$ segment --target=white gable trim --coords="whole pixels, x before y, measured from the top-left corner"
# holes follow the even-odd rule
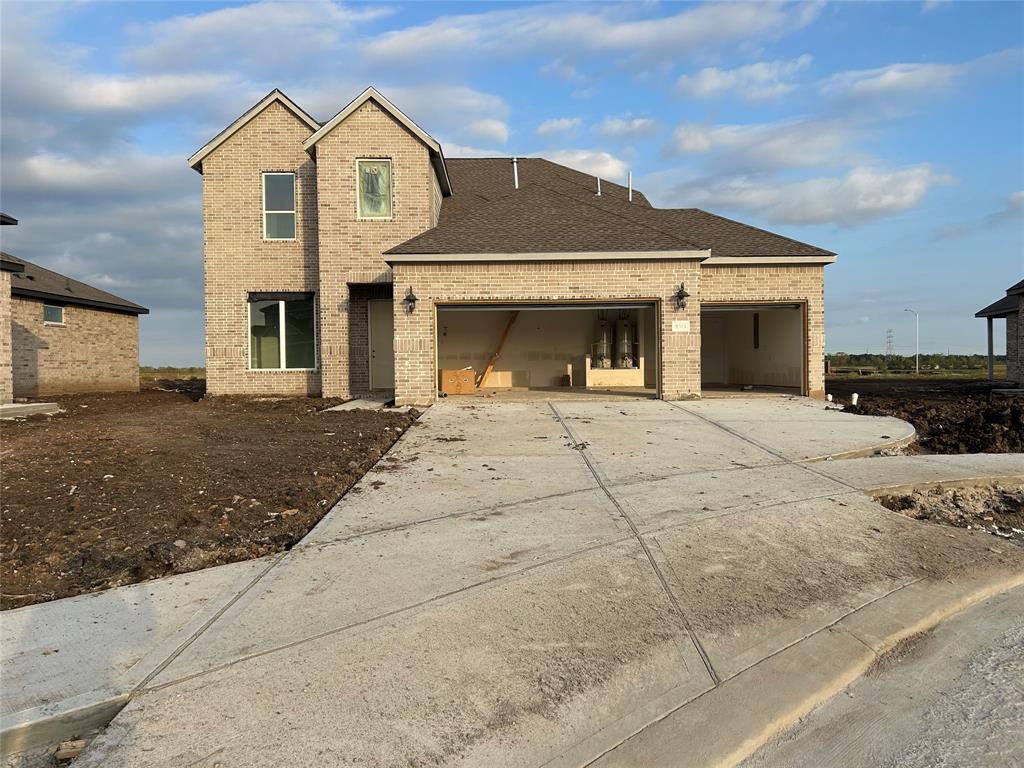
[[[203,159],[237,132],[274,102],[279,102],[295,115],[314,132],[321,126],[317,121],[300,108],[278,89],[274,89],[258,103],[246,112],[199,150],[187,159],[188,165],[199,172],[202,172],[201,164]]]
[[[441,145],[378,91],[374,87],[370,86],[328,121],[321,126],[304,142],[303,147],[308,152],[312,152],[316,144],[342,122],[369,100],[374,101],[426,145],[435,155],[438,160],[439,178],[443,190],[449,193],[451,188]]]

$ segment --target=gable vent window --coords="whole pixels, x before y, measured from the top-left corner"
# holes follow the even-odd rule
[[[263,173],[263,194],[264,240],[294,240],[296,229],[295,202],[295,173]]]
[[[43,311],[43,319],[45,324],[64,324],[64,306],[44,304]]]
[[[392,219],[392,186],[391,161],[386,159],[359,159],[357,163],[357,217],[364,219]]]

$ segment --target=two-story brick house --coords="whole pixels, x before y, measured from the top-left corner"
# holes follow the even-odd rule
[[[637,391],[668,399],[699,396],[703,388],[761,386],[816,396],[823,394],[823,267],[836,259],[833,253],[696,209],[655,209],[640,192],[537,158],[446,159],[438,142],[371,87],[326,123],[319,123],[276,89],[190,158],[188,163],[203,175],[207,375],[209,392],[346,395],[394,389],[397,403],[428,404],[437,397],[440,370],[472,368],[478,383],[491,388],[569,387]]]

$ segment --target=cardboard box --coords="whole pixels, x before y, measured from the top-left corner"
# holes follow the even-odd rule
[[[441,392],[449,395],[470,394],[474,393],[476,389],[475,383],[476,377],[475,370],[471,368],[465,369],[441,369],[440,374],[441,383],[440,388]]]

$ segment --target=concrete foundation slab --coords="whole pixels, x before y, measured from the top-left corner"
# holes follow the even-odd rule
[[[59,412],[60,408],[58,404],[53,402],[34,402],[30,403],[6,403],[0,404],[0,419],[10,419],[21,418],[33,415],[50,415]]]

